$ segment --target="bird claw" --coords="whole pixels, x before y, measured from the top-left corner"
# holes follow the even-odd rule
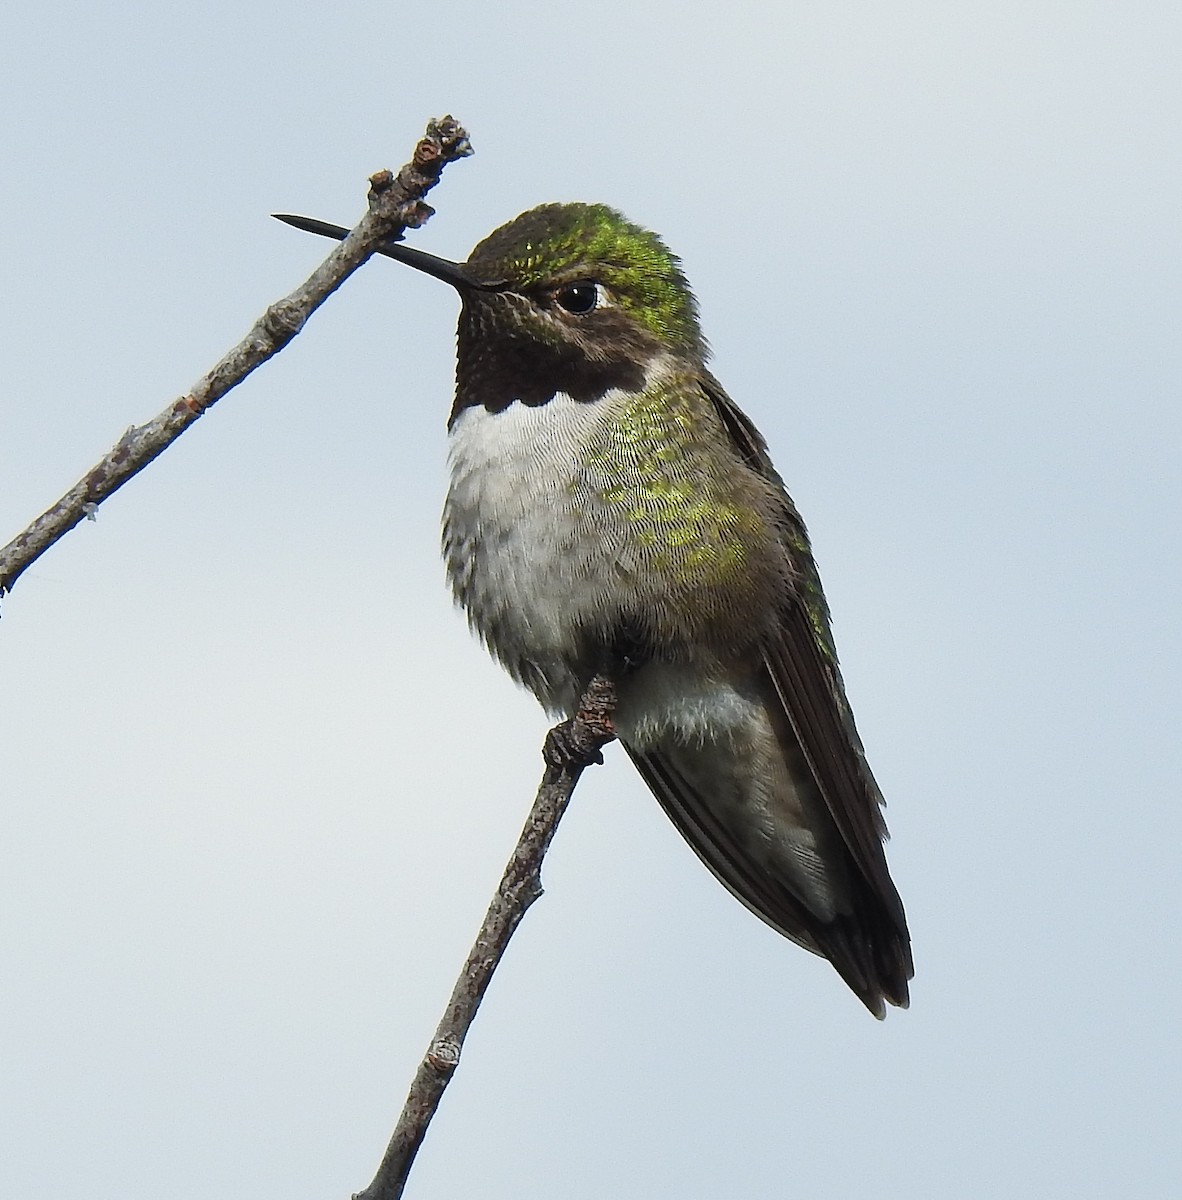
[[[543,757],[547,766],[560,770],[581,769],[589,765],[602,765],[604,761],[603,754],[596,741],[589,741],[576,724],[577,717],[560,723],[548,731],[543,747]]]
[[[615,685],[607,675],[598,674],[592,678],[582,696],[576,716],[558,724],[548,732],[543,748],[543,756],[548,767],[556,770],[577,772],[590,765],[604,763],[602,748],[617,737],[612,717],[618,700]]]

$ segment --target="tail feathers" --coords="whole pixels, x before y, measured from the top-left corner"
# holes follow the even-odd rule
[[[639,772],[681,834],[704,863],[737,899],[773,928],[806,949],[829,960],[845,982],[874,1016],[883,1019],[887,1003],[905,1009],[909,1004],[908,981],[914,974],[908,935],[896,916],[897,896],[883,899],[863,876],[839,838],[826,840],[838,847],[841,861],[829,864],[833,877],[842,881],[842,902],[828,913],[818,913],[820,907],[788,873],[773,869],[766,856],[754,852],[752,839],[744,836],[733,809],[721,795],[703,786],[703,772],[691,763],[702,751],[668,744],[640,749],[624,743]]]
[[[886,1017],[886,1003],[905,1010],[910,1004],[908,982],[913,975],[913,962],[908,938],[900,936],[893,926],[875,928],[879,924],[872,912],[852,915],[842,915],[827,923],[814,926],[815,951],[829,960],[842,978],[872,1014],[880,1020]]]

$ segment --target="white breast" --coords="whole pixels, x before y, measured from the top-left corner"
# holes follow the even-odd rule
[[[563,708],[577,632],[594,624],[604,605],[602,582],[611,550],[599,513],[588,513],[589,499],[581,481],[587,443],[610,413],[614,397],[610,393],[595,403],[579,403],[562,393],[537,408],[515,403],[497,414],[477,405],[460,411],[450,431],[451,480],[444,513],[444,555],[453,590],[477,631],[510,671],[531,686],[549,708]]]

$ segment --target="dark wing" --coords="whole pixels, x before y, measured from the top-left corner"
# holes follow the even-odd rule
[[[839,673],[826,604],[804,525],[771,462],[761,435],[710,376],[703,385],[743,462],[773,484],[782,497],[781,539],[795,585],[785,602],[776,637],[763,649],[764,689],[770,703],[782,706],[785,739],[800,751],[796,758],[811,780],[843,844],[850,910],[827,922],[817,917],[784,882],[771,876],[747,855],[713,813],[711,801],[668,753],[629,751],[642,776],[696,852],[733,894],[780,932],[827,958],[875,1015],[883,1015],[883,1000],[906,1007],[913,968],[904,910],[888,871],[883,850],[886,831],[881,811],[883,800],[865,757]]]
[[[892,929],[879,930],[881,913],[860,894],[853,910],[824,921],[811,911],[787,880],[768,871],[737,839],[734,831],[716,815],[714,797],[684,770],[684,761],[675,748],[639,750],[625,744],[625,748],[640,774],[682,836],[708,868],[737,899],[778,932],[812,952],[828,959],[850,988],[878,1019],[885,1015],[884,999],[905,1007],[907,1002],[906,980],[910,977],[910,960],[904,935],[901,952],[878,953],[877,946],[895,946],[899,935]]]

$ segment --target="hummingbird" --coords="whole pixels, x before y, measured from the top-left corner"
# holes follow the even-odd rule
[[[659,237],[602,204],[562,203],[537,206],[495,230],[460,264],[391,242],[381,252],[453,286],[460,296],[455,399],[448,420],[450,479],[443,515],[443,552],[452,593],[489,652],[554,715],[571,718],[591,677],[605,673],[616,685],[615,733],[644,781],[693,851],[731,893],[774,930],[828,961],[872,1014],[882,1019],[886,1003],[906,1008],[913,965],[904,909],[885,862],[883,798],[867,763],[839,670],[827,605],[805,525],[772,462],[764,438],[710,372],[696,304],[678,259]],[[340,239],[348,230],[309,218],[278,215],[301,229]]]

